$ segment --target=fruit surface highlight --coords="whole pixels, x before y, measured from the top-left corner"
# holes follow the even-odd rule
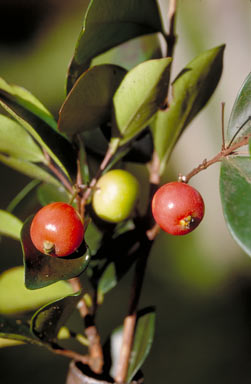
[[[204,202],[199,192],[189,185],[182,182],[171,182],[164,185],[157,190],[152,201],[152,212],[155,220],[164,231],[173,235],[184,235],[194,230],[201,221],[204,215]]]
[[[108,172],[101,177],[98,181],[93,194],[92,204],[94,211],[99,218],[112,223],[118,223],[128,218],[132,213],[139,195],[139,185],[137,179],[130,173],[124,170],[116,169]]]
[[[43,253],[51,256],[62,257],[67,256],[75,252],[77,248],[81,245],[84,235],[84,227],[80,216],[76,210],[69,204],[61,202],[56,202],[47,205],[40,209],[34,217],[31,224],[30,231],[31,240],[36,248]]]

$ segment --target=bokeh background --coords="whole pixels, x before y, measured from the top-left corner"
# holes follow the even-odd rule
[[[226,384],[245,384],[251,381],[251,259],[240,250],[227,231],[222,214],[218,184],[220,165],[215,165],[190,181],[203,195],[206,206],[205,220],[195,232],[183,238],[174,238],[161,232],[154,245],[149,263],[140,306],[155,305],[157,309],[156,335],[152,350],[143,368],[146,384]],[[250,70],[251,58],[250,42],[251,30],[251,2],[247,0],[179,0],[177,23],[178,42],[176,47],[172,78],[195,56],[208,49],[226,42],[223,74],[218,88],[206,107],[185,131],[173,153],[169,168],[162,181],[176,178],[179,172],[185,174],[200,163],[205,158],[210,158],[221,149],[221,102],[226,102],[225,119],[227,123],[238,90]],[[0,76],[9,82],[18,84],[30,90],[56,115],[65,95],[64,89],[66,73],[80,29],[87,1],[81,0],[0,0]],[[21,383],[30,384],[50,383],[57,384],[64,383],[68,365],[68,360],[31,346],[19,346],[0,350],[0,383],[5,384]],[[117,288],[107,295],[105,304],[98,317],[98,322],[104,341],[110,329],[120,324],[127,309],[128,296],[131,277],[130,273],[121,282]],[[1,190],[0,208],[4,209],[20,189],[30,180],[0,164]],[[21,246],[13,240],[2,238],[0,246],[1,271],[13,266],[22,264]],[[134,166],[134,171],[141,177],[145,171],[142,166]],[[168,0],[161,0],[161,7],[167,13]]]

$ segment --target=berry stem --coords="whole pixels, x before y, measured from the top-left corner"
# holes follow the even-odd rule
[[[238,155],[238,152],[236,153],[237,150],[242,147],[248,144],[251,134],[244,136],[240,141],[229,146],[223,149],[215,156],[211,159],[209,160],[205,160],[185,176],[183,176],[179,177],[182,182],[188,183],[192,177],[196,175],[203,170],[207,169],[210,166],[216,163],[221,161],[225,158],[229,156]]]

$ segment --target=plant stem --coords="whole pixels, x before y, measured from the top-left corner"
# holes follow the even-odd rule
[[[92,371],[98,374],[102,373],[103,363],[104,363],[103,352],[100,337],[94,321],[94,316],[91,315],[83,297],[78,304],[78,309],[82,318],[84,319],[85,323],[85,333],[89,343],[88,347],[89,349],[89,358],[87,363]],[[79,278],[75,276],[75,278],[68,280],[72,286],[74,291],[82,290],[82,285]]]
[[[203,170],[207,169],[208,167],[217,162],[221,161],[225,158],[231,155],[236,155],[235,151],[244,146],[248,144],[251,134],[244,136],[240,141],[229,146],[223,149],[215,156],[211,159],[207,161],[206,159],[197,167],[195,168],[185,176],[181,176],[181,181],[188,183],[191,178]]]
[[[73,194],[74,192],[73,188],[71,184],[68,180],[65,175],[63,175],[53,163],[48,153],[44,150],[43,150],[45,157],[47,161],[46,165],[54,174],[61,182],[70,193]]]

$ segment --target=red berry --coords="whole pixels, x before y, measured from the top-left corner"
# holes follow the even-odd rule
[[[192,187],[182,182],[170,182],[159,188],[155,194],[152,201],[152,212],[155,220],[163,230],[172,235],[184,235],[189,233],[197,227],[204,215],[204,202],[199,192]]]
[[[61,202],[54,202],[40,209],[34,217],[31,224],[30,232],[31,239],[34,245],[40,252],[53,256],[62,257],[72,254],[82,243],[84,235],[84,227],[79,214],[71,205]]]

